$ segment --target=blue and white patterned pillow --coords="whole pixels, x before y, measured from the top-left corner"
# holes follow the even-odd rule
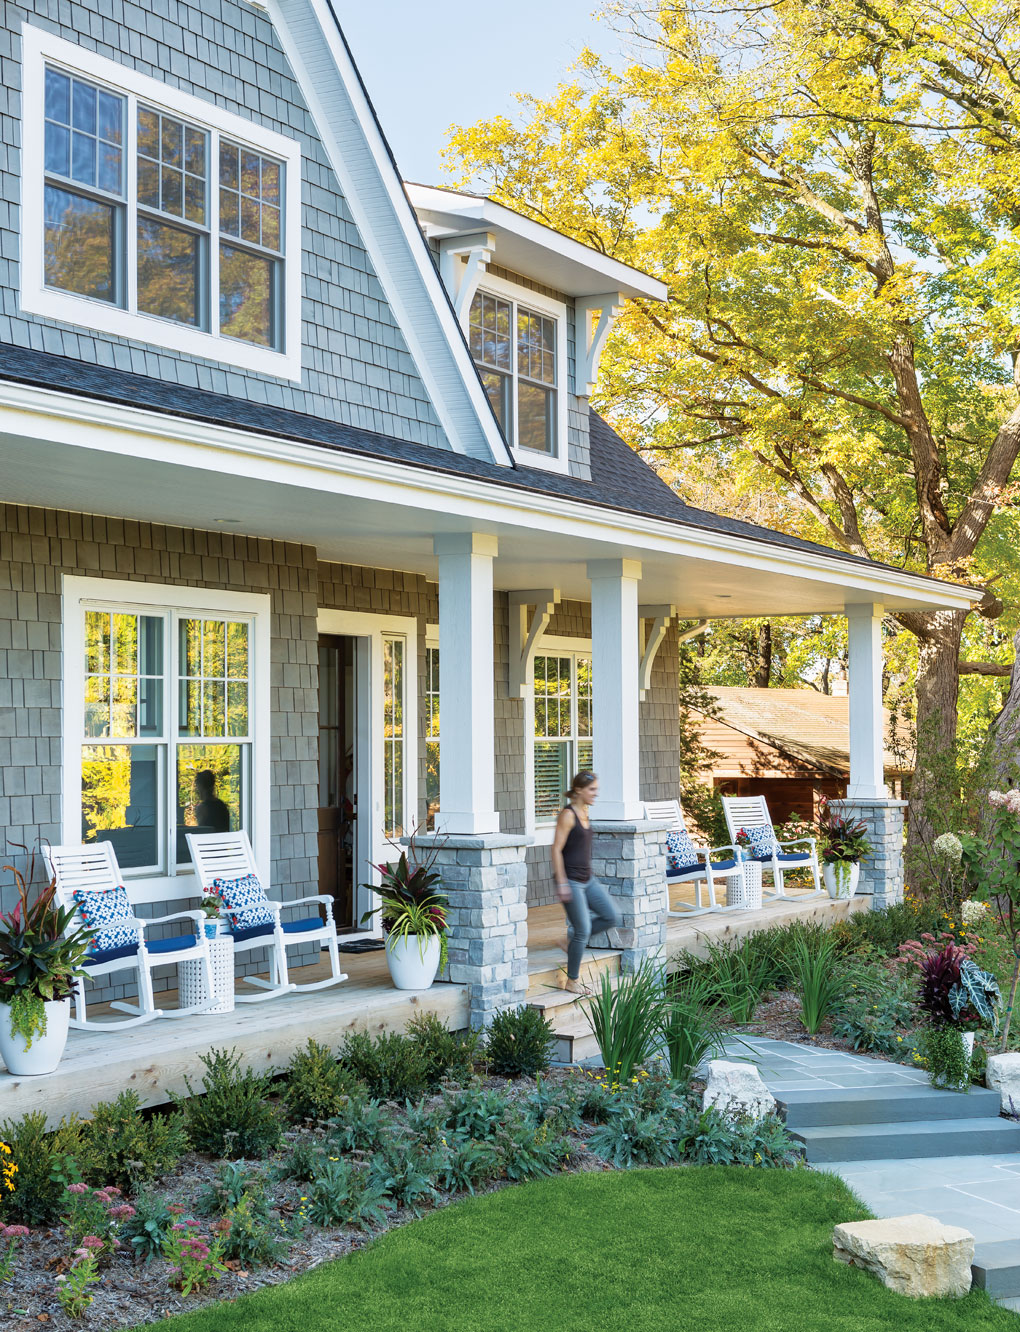
[[[275,922],[275,915],[268,905],[268,901],[257,874],[252,873],[236,879],[215,878],[212,885],[212,892],[220,897],[234,929],[249,929]]]
[[[96,953],[129,946],[138,942],[138,934],[136,925],[125,923],[133,916],[125,887],[121,885],[111,889],[92,891],[78,889],[72,894],[80,916],[87,927],[96,931],[90,942],[90,952]]]
[[[698,854],[686,830],[668,832],[666,843],[667,871],[672,872],[688,869],[700,863]]]
[[[770,857],[780,849],[773,830],[770,826],[742,829],[750,839],[750,846],[745,848],[746,852],[752,857]]]

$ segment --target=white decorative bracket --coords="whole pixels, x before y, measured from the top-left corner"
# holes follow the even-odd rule
[[[459,321],[464,324],[480,280],[487,266],[491,262],[495,241],[491,234],[483,232],[447,237],[439,240],[440,274],[449,294]]]
[[[578,347],[576,378],[576,392],[578,396],[589,397],[594,390],[599,360],[611,327],[623,304],[624,298],[618,293],[609,293],[604,295],[575,298],[576,335]]]
[[[659,650],[673,621],[678,613],[674,605],[639,606],[639,619],[642,637],[639,676],[639,698],[643,701],[650,686],[652,669]],[[646,630],[646,621],[652,621],[651,630]]]
[[[561,599],[560,589],[552,589],[511,592],[509,597],[510,611],[510,696],[524,698],[532,678],[532,668],[538,640],[547,627],[554,611]],[[528,607],[535,608],[529,623]]]

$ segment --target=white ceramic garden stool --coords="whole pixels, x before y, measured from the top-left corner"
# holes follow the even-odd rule
[[[210,1013],[225,1013],[234,1011],[235,1005],[234,970],[234,952],[232,938],[228,935],[219,935],[208,940],[212,971],[215,1003],[206,1011]],[[178,964],[179,984],[179,1004],[183,1008],[202,1004],[207,998],[205,982],[200,962],[194,961],[184,961]]]
[[[739,872],[735,872],[726,878],[727,894],[727,906],[750,910],[762,909],[762,864],[755,860],[745,860],[740,863]]]

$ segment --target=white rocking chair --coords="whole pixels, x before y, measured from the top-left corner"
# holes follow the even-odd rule
[[[75,981],[75,1015],[69,1023],[73,1028],[101,1032],[116,1032],[160,1018],[179,1018],[206,1011],[215,1003],[211,962],[203,927],[204,914],[198,909],[145,920],[130,915],[119,916],[101,928],[121,928],[134,931],[135,941],[106,950],[92,950],[85,965],[90,981],[126,970],[137,972],[139,1004],[113,1001],[109,1007],[132,1015],[128,1019],[106,1022],[87,1019],[84,978]],[[59,905],[81,916],[80,907],[74,896],[75,891],[104,892],[124,885],[113,847],[108,840],[87,845],[47,847],[45,854]],[[154,1000],[151,970],[156,966],[176,963],[197,960],[203,968],[207,1001],[186,1008],[156,1009]],[[146,934],[151,927],[185,919],[193,923],[195,933],[160,939],[147,939]]]
[[[230,928],[235,955],[268,947],[270,951],[270,978],[247,976],[239,979],[263,992],[252,994],[236,992],[236,1002],[250,1003],[264,1001],[287,993],[317,990],[339,984],[349,978],[340,971],[338,942],[332,914],[333,901],[328,895],[316,894],[284,902],[265,898],[265,904],[274,916],[273,922],[246,928]],[[215,895],[214,883],[217,879],[232,880],[251,875],[259,877],[250,841],[244,831],[186,835],[196,873],[204,895]],[[286,948],[311,943],[326,944],[330,955],[331,975],[328,979],[304,984],[290,981]],[[281,909],[312,903],[322,907],[325,915],[281,922]]]
[[[726,906],[715,901],[715,880],[723,881],[740,871],[735,855],[714,859],[717,853],[727,851],[734,853],[733,846],[719,846],[710,848],[695,847],[696,855],[705,858],[704,862],[672,870],[667,867],[666,878],[667,915],[674,917],[688,917],[726,910]],[[645,802],[645,820],[665,825],[669,831],[686,832],[685,820],[679,799],[661,801]],[[669,889],[671,884],[692,882],[695,888],[696,906],[681,910],[672,910],[669,900]],[[707,890],[709,905],[705,907],[702,902],[702,883]]]
[[[772,836],[773,849],[770,854],[751,856],[762,864],[763,874],[771,874],[774,890],[764,900],[790,900],[784,886],[784,874],[794,868],[810,867],[814,883],[814,891],[810,896],[822,896],[816,839],[808,837],[780,843],[776,836],[764,796],[722,796],[722,802],[728,830],[735,842],[739,830],[768,829]],[[803,851],[792,850],[798,847],[806,847]]]

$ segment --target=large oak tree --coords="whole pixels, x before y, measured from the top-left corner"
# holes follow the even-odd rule
[[[514,207],[668,280],[671,304],[635,303],[624,316],[604,365],[601,401],[638,445],[667,460],[691,449],[739,478],[787,496],[790,530],[809,531],[846,550],[982,588],[981,614],[994,618],[1003,608],[992,587],[996,570],[981,548],[991,521],[1012,504],[1009,483],[1020,445],[1020,5],[1006,0],[766,0],[743,7],[705,0],[687,5],[618,5],[616,28],[628,34],[628,58],[612,66],[586,51],[576,78],[544,101],[524,96],[518,123],[502,118],[453,132],[448,164]],[[999,664],[961,661],[962,612],[898,614],[917,642],[918,775],[911,797],[914,829],[932,792],[931,756],[953,751],[960,671],[1009,672]]]

